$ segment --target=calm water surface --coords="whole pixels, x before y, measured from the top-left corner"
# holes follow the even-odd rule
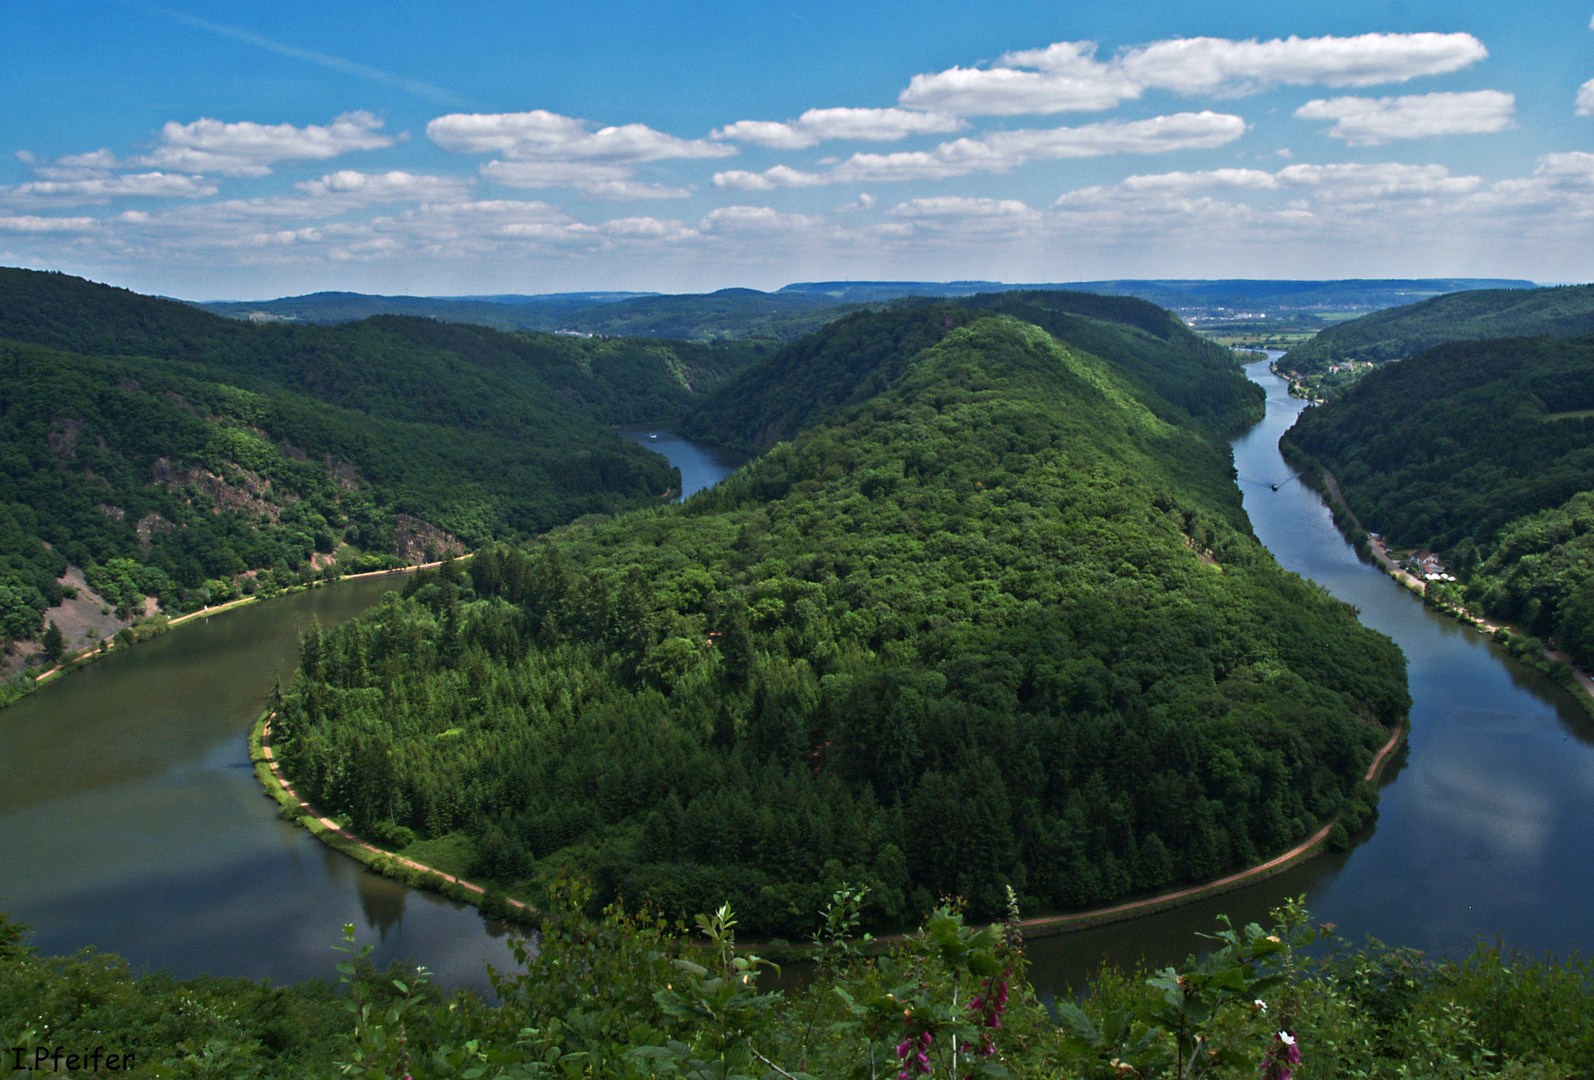
[[[56,954],[94,945],[179,974],[268,975],[281,982],[329,975],[340,927],[349,921],[378,946],[377,961],[411,956],[452,985],[484,986],[484,963],[509,964],[501,928],[466,907],[382,879],[279,820],[248,766],[245,737],[274,675],[291,670],[299,630],[315,617],[330,626],[373,604],[394,581],[357,581],[245,608],[107,658],[0,713],[0,907],[33,925],[41,952]],[[1564,953],[1594,944],[1587,917],[1594,886],[1594,731],[1566,693],[1455,622],[1432,614],[1378,571],[1357,561],[1317,496],[1293,480],[1275,445],[1303,406],[1261,363],[1247,371],[1269,394],[1267,419],[1233,445],[1247,508],[1258,535],[1285,567],[1312,578],[1360,609],[1364,622],[1394,638],[1409,656],[1413,705],[1411,743],[1387,773],[1380,813],[1348,853],[1321,858],[1257,886],[1154,917],[1030,943],[1036,981],[1048,995],[1077,987],[1101,960],[1178,962],[1222,911],[1240,921],[1261,918],[1285,897],[1305,892],[1316,916],[1337,922],[1344,932],[1455,955],[1496,934],[1523,949]],[[692,445],[659,427],[621,433],[664,454],[681,470],[687,494],[727,476],[740,460]]]
[[[682,478],[682,494],[672,501],[680,501],[699,490],[713,485],[727,476],[746,460],[746,456],[721,448],[699,446],[661,427],[636,427],[618,431],[621,437],[635,442],[666,457],[669,462],[680,470]]]
[[[402,578],[356,580],[231,611],[107,657],[0,712],[0,907],[35,927],[34,944],[45,954],[65,954],[92,945],[177,974],[269,975],[280,982],[330,976],[342,925],[354,922],[377,947],[378,963],[413,955],[447,982],[485,987],[484,962],[505,966],[511,958],[475,910],[383,879],[277,818],[275,803],[263,796],[248,759],[246,737],[275,675],[287,676],[297,657],[297,634],[315,618],[329,627],[365,609]]]

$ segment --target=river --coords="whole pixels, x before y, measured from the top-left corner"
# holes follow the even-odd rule
[[[278,819],[249,767],[244,737],[274,674],[290,670],[298,631],[314,616],[327,626],[364,609],[396,581],[360,580],[243,608],[104,659],[0,713],[0,908],[33,925],[41,952],[66,954],[91,944],[179,974],[269,975],[280,983],[329,974],[341,925],[352,921],[377,946],[377,960],[413,956],[450,985],[484,986],[484,963],[508,964],[502,929],[466,907],[379,878]],[[1260,919],[1284,897],[1305,893],[1315,916],[1338,923],[1342,932],[1455,956],[1496,935],[1531,952],[1587,950],[1594,942],[1587,918],[1594,868],[1582,856],[1594,834],[1594,727],[1564,691],[1459,624],[1437,615],[1353,554],[1316,495],[1298,483],[1277,451],[1277,440],[1304,407],[1262,363],[1246,369],[1269,392],[1267,417],[1233,445],[1254,530],[1285,567],[1312,578],[1360,609],[1364,622],[1396,639],[1409,657],[1413,705],[1410,743],[1385,774],[1381,810],[1346,853],[1321,857],[1261,884],[1170,912],[1029,944],[1036,986],[1046,997],[1078,987],[1100,960],[1178,962],[1222,911],[1240,920]],[[727,475],[736,463],[655,428],[621,433],[663,452],[681,469],[689,492]]]

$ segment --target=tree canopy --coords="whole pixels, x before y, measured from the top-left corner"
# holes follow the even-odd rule
[[[806,431],[685,504],[563,527],[528,549],[485,549],[461,572],[425,578],[366,617],[306,640],[303,665],[282,699],[282,762],[315,803],[390,844],[454,834],[468,839],[478,874],[523,889],[550,866],[571,863],[596,876],[601,892],[687,911],[729,897],[759,933],[792,934],[823,891],[843,879],[870,885],[869,919],[888,924],[925,910],[935,895],[959,893],[981,914],[998,911],[1007,885],[1040,909],[1077,907],[1214,874],[1284,847],[1342,809],[1358,821],[1372,797],[1360,782],[1373,753],[1407,709],[1404,661],[1391,642],[1360,627],[1349,607],[1277,567],[1244,525],[1225,446],[1200,425],[1168,423],[1144,404],[1145,384],[1014,316],[970,314],[908,358],[884,389]],[[924,311],[855,316],[834,333],[883,340],[927,325]],[[813,371],[827,374],[836,355],[819,347]]]

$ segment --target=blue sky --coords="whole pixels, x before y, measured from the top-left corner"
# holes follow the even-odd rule
[[[326,289],[433,294],[630,289],[682,291],[836,278],[1071,280],[1117,277],[1511,276],[1550,282],[1594,279],[1594,3],[1071,3],[540,4],[150,3],[132,0],[0,6],[0,38],[7,42],[0,138],[0,263],[66,271],[144,291],[202,299],[267,297]]]

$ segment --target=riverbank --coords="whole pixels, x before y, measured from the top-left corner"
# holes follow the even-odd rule
[[[1515,658],[1547,675],[1573,694],[1586,713],[1594,718],[1594,678],[1577,668],[1565,654],[1543,645],[1538,652],[1517,647],[1512,643],[1537,642],[1536,638],[1508,624],[1497,623],[1447,598],[1430,594],[1428,583],[1405,570],[1390,555],[1381,541],[1373,538],[1349,505],[1332,472],[1314,464],[1302,469],[1302,480],[1328,500],[1336,524],[1358,552],[1364,554],[1400,585],[1422,599],[1427,607],[1473,627],[1509,649]],[[1315,468],[1319,485],[1311,485],[1309,479]]]
[[[484,915],[530,923],[539,915],[534,907],[459,876],[449,874],[365,841],[331,818],[320,815],[285,779],[270,746],[270,712],[259,717],[249,738],[250,759],[266,795],[276,800],[285,818],[305,827],[314,837],[379,873],[413,887],[430,889],[455,900],[481,907]],[[1053,936],[1134,919],[1236,890],[1278,875],[1325,851],[1334,828],[1342,822],[1338,813],[1316,832],[1294,847],[1258,865],[1207,883],[1183,887],[1136,900],[1081,912],[1024,919],[1019,924],[1026,939]],[[1409,730],[1404,720],[1374,757],[1363,780],[1375,784]],[[808,950],[805,946],[785,945],[781,955],[797,957]],[[882,945],[906,938],[900,933],[872,939]]]
[[[401,575],[437,568],[443,564],[440,560],[411,566],[343,575],[331,579],[319,580],[291,587],[269,597],[249,596],[173,618],[158,612],[153,618],[126,628],[132,634],[133,640],[125,643],[120,637],[102,639],[99,647],[66,656],[53,667],[27,678],[27,673],[5,686],[13,692],[0,695],[0,709],[25,697],[47,681],[53,682],[63,675],[79,669],[105,656],[128,649],[140,642],[163,634],[176,627],[263,601],[344,582],[375,577]],[[467,555],[454,561],[467,561],[471,556]]]
[[[362,839],[331,818],[320,815],[283,776],[270,744],[272,712],[265,712],[258,718],[249,735],[249,756],[265,794],[277,801],[282,817],[306,828],[312,835],[335,850],[358,861],[375,872],[415,888],[425,888],[460,902],[477,905],[486,916],[533,923],[539,913],[530,905],[470,881],[381,848]]]

